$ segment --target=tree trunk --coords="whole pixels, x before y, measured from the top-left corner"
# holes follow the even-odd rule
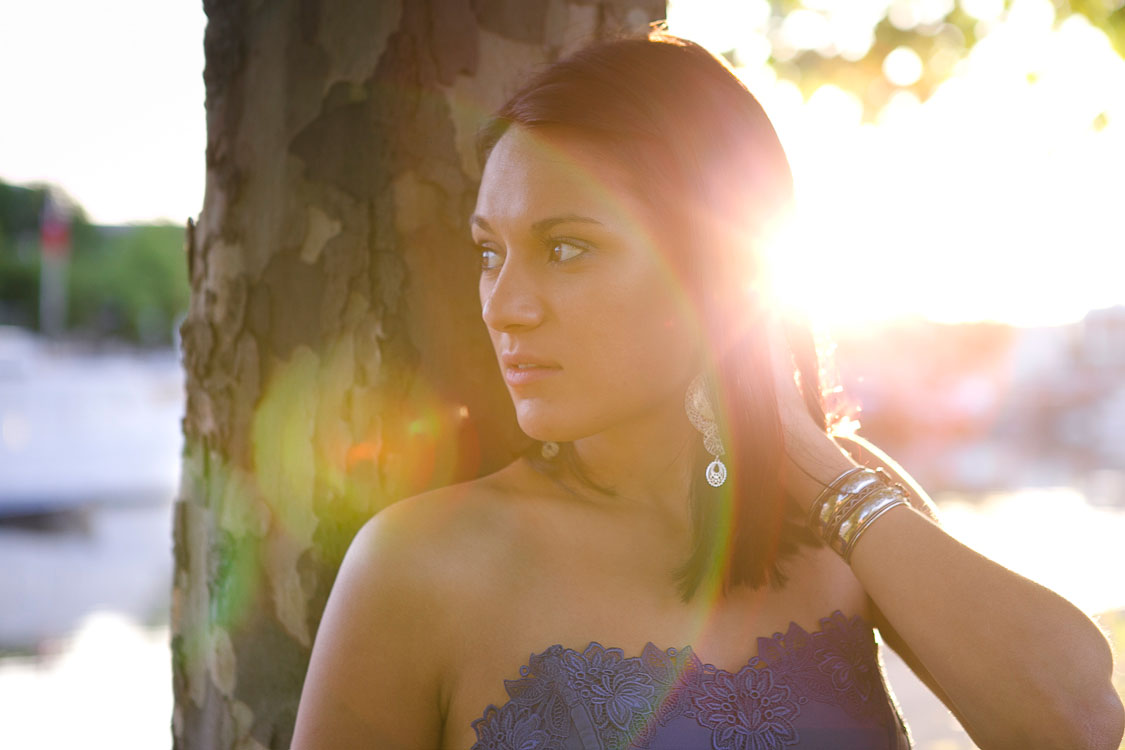
[[[186,248],[192,292],[190,311],[181,329],[187,384],[182,481],[175,507],[172,636],[175,702],[173,729],[175,748],[287,748],[315,630],[344,551],[361,523],[388,503],[420,491],[487,473],[508,462],[522,441],[480,317],[476,287],[477,261],[469,250],[467,223],[480,173],[471,148],[476,127],[534,63],[556,58],[571,47],[623,27],[640,28],[663,15],[663,3],[649,0],[579,2],[575,0],[425,0],[370,2],[339,0],[203,0],[209,20],[206,33],[207,181],[199,223],[189,221]]]

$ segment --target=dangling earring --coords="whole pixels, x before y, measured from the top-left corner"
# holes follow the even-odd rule
[[[704,437],[704,448],[715,458],[706,468],[706,479],[711,486],[717,487],[723,484],[727,475],[727,469],[719,457],[725,452],[719,435],[713,409],[704,389],[703,375],[699,374],[692,380],[687,389],[685,397],[685,410],[691,423]]]
[[[559,454],[559,446],[557,442],[553,441],[544,441],[541,447],[541,455],[546,459],[552,459]]]

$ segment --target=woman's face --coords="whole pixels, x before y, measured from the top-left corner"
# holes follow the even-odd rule
[[[699,366],[698,336],[689,302],[662,254],[669,249],[637,191],[609,153],[570,133],[512,127],[498,140],[485,165],[471,230],[481,256],[480,296],[483,317],[515,407],[521,429],[536,440],[576,440],[651,414],[654,408],[682,403],[684,388]],[[539,363],[547,367],[517,369],[519,362]]]

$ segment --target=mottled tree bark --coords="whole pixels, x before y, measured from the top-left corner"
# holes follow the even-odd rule
[[[655,0],[401,0],[370,2],[339,0],[206,0],[207,181],[203,210],[196,224],[189,221],[186,248],[192,291],[190,312],[181,329],[187,384],[182,483],[175,507],[175,573],[173,603],[174,741],[176,748],[285,748],[289,745],[303,678],[321,612],[346,547],[362,522],[390,502],[426,489],[484,474],[508,461],[522,442],[479,315],[475,259],[469,249],[467,222],[480,172],[471,148],[476,127],[532,66],[621,27],[641,28],[664,13]]]

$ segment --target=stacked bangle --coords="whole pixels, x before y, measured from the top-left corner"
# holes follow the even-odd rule
[[[908,495],[904,485],[893,480],[882,467],[873,470],[865,467],[855,467],[838,476],[814,501],[810,510],[809,525],[826,543],[849,563],[858,538],[876,519],[897,505],[908,504]]]

